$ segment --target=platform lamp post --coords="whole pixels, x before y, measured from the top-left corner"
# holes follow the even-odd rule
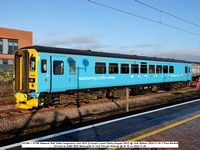
[[[130,88],[126,87],[126,112],[129,112],[129,89]]]

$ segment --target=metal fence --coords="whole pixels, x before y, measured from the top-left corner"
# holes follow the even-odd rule
[[[13,72],[13,65],[4,64],[0,64],[0,73],[7,72]]]
[[[13,65],[3,64],[1,64],[0,67],[0,86],[4,84],[9,85],[13,84],[12,83],[13,73]]]

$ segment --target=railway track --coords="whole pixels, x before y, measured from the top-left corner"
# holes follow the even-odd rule
[[[111,101],[107,99],[108,100],[103,100],[95,102],[91,102],[92,100],[90,102],[92,103],[80,103],[79,106],[78,106],[74,104],[69,105],[65,106],[66,105],[60,105],[50,106],[47,108],[43,108],[39,109],[39,108],[31,110],[27,110],[18,108],[14,109],[0,110],[0,119],[7,118],[11,118],[23,116],[27,115],[31,115],[35,113],[42,113],[54,111],[66,109],[73,108],[81,107],[81,106],[100,103],[105,102],[105,103]],[[119,98],[118,100],[120,100]]]
[[[10,116],[14,115],[15,117],[16,114],[20,114],[24,113],[24,110],[22,109],[16,108],[18,109],[12,109],[4,110],[0,110],[0,119],[7,118]]]
[[[50,106],[46,108],[38,108],[30,110],[20,109],[21,108],[12,109],[0,110],[0,119],[7,118],[21,117],[22,116],[29,115],[33,114],[37,112],[38,113],[43,113],[48,112],[61,110],[65,109],[76,108],[81,107],[87,105],[92,105],[96,104],[105,103],[112,101],[117,101],[126,99],[123,96],[122,98],[114,99],[111,100],[107,99],[94,100],[90,100],[89,99],[90,103],[86,103],[80,102],[78,105],[74,103],[72,103],[68,105],[58,105]],[[13,100],[9,100],[9,102],[5,103],[1,103],[7,105],[13,104],[16,104]],[[130,98],[136,97],[140,97],[143,95],[139,95],[135,96],[130,96]],[[144,95],[147,95],[145,96],[151,95],[154,93],[149,93]],[[6,101],[5,99],[4,101]]]
[[[12,99],[8,100],[0,100],[0,106],[4,106],[9,105],[16,104],[16,100],[15,99]]]
[[[29,110],[22,109],[18,108],[2,110],[0,110],[0,119],[7,118],[22,117],[20,116],[31,115],[37,113],[42,113],[61,110],[72,108],[76,108],[87,105],[93,105],[102,103],[106,103],[111,101],[115,102],[126,99],[123,96],[122,98],[112,99],[111,100],[107,99],[91,100],[89,100],[89,103],[85,103],[81,102],[77,104],[78,103],[72,103],[68,105],[58,105],[50,106],[46,108],[40,108]],[[4,106],[9,105],[16,104],[15,100],[13,99],[11,100],[1,100],[0,102],[0,106]],[[141,97],[145,95],[146,96],[155,95],[156,93],[147,93],[143,95],[130,96],[129,98],[131,99]],[[159,91],[158,93],[166,93],[166,91]],[[178,92],[181,90],[176,90],[172,92]]]
[[[122,98],[112,99],[109,100],[109,99],[90,100],[89,99],[89,103],[83,103],[81,100],[81,102],[77,104],[73,103],[66,105],[59,105],[49,106],[46,108],[38,108],[30,110],[22,109],[19,108],[13,109],[0,110],[0,119],[7,118],[7,119],[10,118],[19,117],[27,115],[31,115],[37,112],[38,113],[43,113],[48,112],[61,110],[65,109],[76,108],[81,107],[87,105],[92,105],[96,104],[105,103],[112,101],[114,102],[115,101],[123,100],[125,99],[123,96]],[[9,105],[14,104],[16,104],[15,100],[1,100],[0,105],[1,106]],[[136,95],[138,96],[130,96],[130,98],[134,98],[141,97],[144,95]],[[155,94],[156,93],[148,93],[144,96],[147,96]]]

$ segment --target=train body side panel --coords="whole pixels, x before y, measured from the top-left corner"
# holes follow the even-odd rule
[[[114,58],[97,57],[78,55],[56,54],[42,53],[38,55],[52,57],[51,62],[51,69],[52,71],[50,75],[52,79],[51,86],[51,92],[60,92],[72,90],[84,89],[95,88],[108,87],[123,86],[145,84],[152,84],[168,82],[172,82],[187,81],[191,79],[191,73],[185,73],[185,67],[189,65],[184,63],[163,62],[153,61],[137,60]],[[151,65],[155,65],[155,73],[149,73],[149,66],[146,73],[131,74],[131,64],[138,64],[141,73],[140,67],[142,62],[146,62],[147,66]],[[95,63],[100,62],[106,63],[106,74],[95,74]],[[117,74],[109,74],[109,63],[118,63],[118,67],[119,69]],[[168,73],[156,73],[156,65],[162,65],[168,66]],[[121,74],[121,64],[129,64],[129,73],[125,74]],[[169,73],[169,66],[174,66],[174,73]],[[46,79],[41,79],[39,80],[43,81]],[[40,91],[42,91],[42,85]],[[189,64],[190,69],[191,71],[191,67]],[[73,66],[75,68],[73,71]],[[40,84],[40,81],[37,82]],[[39,84],[38,87],[39,89]]]

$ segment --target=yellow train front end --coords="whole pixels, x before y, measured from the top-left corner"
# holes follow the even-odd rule
[[[13,77],[13,89],[16,94],[15,95],[16,99],[17,107],[24,109],[31,109],[34,107],[38,107],[38,98],[34,98],[34,94],[35,96],[37,92],[37,51],[34,49],[19,49],[21,50],[16,50],[14,54],[14,58]]]

